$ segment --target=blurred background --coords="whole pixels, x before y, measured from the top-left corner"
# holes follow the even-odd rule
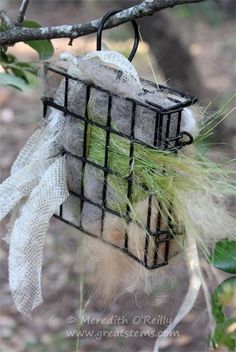
[[[92,318],[126,317],[124,324],[84,324],[83,329],[101,331],[125,329],[139,331],[139,337],[98,338],[86,336],[79,339],[74,336],[68,336],[68,330],[76,329],[80,308],[80,260],[77,249],[79,244],[78,237],[83,235],[52,218],[45,244],[42,280],[44,302],[34,313],[33,320],[27,321],[17,312],[10,296],[8,281],[8,247],[2,240],[1,253],[1,313],[0,328],[1,344],[0,351],[34,351],[38,352],[71,351],[99,351],[151,352],[155,340],[151,332],[162,330],[173,319],[181,303],[188,285],[184,264],[168,268],[164,271],[160,270],[160,274],[167,277],[166,283],[160,287],[149,297],[142,295],[124,295],[105,307],[100,301],[92,298],[87,305],[86,312]],[[199,104],[204,107],[209,106],[208,111],[216,111],[232,97],[236,88],[236,79],[235,0],[207,0],[206,2],[193,5],[185,5],[158,12],[154,16],[138,20],[143,41],[133,62],[140,75],[147,79],[154,80],[151,63],[158,81],[191,93],[199,98]],[[7,177],[11,166],[18,153],[37,126],[42,116],[41,88],[34,88],[22,93],[10,87],[0,87],[1,157],[1,182]],[[140,2],[127,0],[81,0],[75,1],[31,0],[26,17],[36,21],[43,26],[79,23],[83,23],[102,16],[106,11],[125,8]],[[207,315],[203,296],[201,292],[192,312],[178,325],[175,336],[166,340],[164,351],[184,351],[201,352],[207,350]],[[218,128],[214,137],[218,144],[212,152],[222,156],[235,156],[236,144],[236,129],[235,100],[231,101],[228,110],[228,117]],[[109,47],[122,53],[127,56],[132,46],[132,29],[130,23],[104,32],[104,40]],[[53,60],[57,60],[60,53],[67,51],[76,54],[81,54],[95,49],[95,35],[75,39],[72,47],[68,46],[68,39],[52,40],[56,50]],[[22,43],[18,43],[9,50],[19,58],[26,60],[38,60],[34,51]],[[1,10],[5,10],[14,21],[20,1],[1,0]],[[149,323],[142,318],[135,320],[137,316],[163,317],[157,324]],[[221,278],[218,272],[207,280],[211,290]],[[92,278],[88,276],[85,280],[85,302],[89,295],[89,290]],[[6,231],[6,221],[1,228],[2,236]],[[229,205],[233,210],[234,202],[229,199]],[[207,265],[203,263],[204,271],[208,270]]]

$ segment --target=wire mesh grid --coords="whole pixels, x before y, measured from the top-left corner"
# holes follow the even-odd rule
[[[50,73],[58,76],[65,81],[64,100],[63,104],[59,104],[51,97],[44,96],[43,100],[44,106],[44,116],[47,116],[48,106],[64,113],[64,116],[72,116],[80,121],[83,126],[82,156],[75,155],[67,150],[65,150],[66,156],[80,161],[82,165],[81,170],[81,179],[78,188],[78,193],[70,189],[70,195],[80,200],[80,211],[81,213],[85,204],[89,204],[94,207],[100,209],[100,220],[98,225],[96,231],[90,231],[83,225],[80,214],[78,214],[78,221],[72,221],[67,218],[64,213],[64,203],[60,208],[59,212],[53,216],[73,227],[92,237],[97,238],[107,244],[123,252],[148,269],[154,269],[168,264],[169,251],[170,245],[175,240],[174,236],[179,234],[176,229],[171,216],[172,212],[172,205],[168,203],[168,215],[165,221],[165,227],[162,226],[163,219],[162,204],[154,198],[154,195],[149,193],[147,199],[147,209],[145,222],[146,222],[143,234],[143,252],[138,254],[130,248],[129,232],[125,230],[122,242],[117,244],[104,237],[104,225],[106,214],[112,214],[112,216],[123,219],[127,225],[137,221],[132,216],[131,208],[132,204],[132,195],[134,191],[133,176],[133,170],[132,166],[136,145],[141,145],[147,148],[164,150],[177,154],[184,144],[189,144],[193,141],[190,134],[180,131],[182,112],[184,108],[194,103],[197,100],[191,96],[163,86],[157,86],[153,83],[142,79],[143,86],[147,85],[160,91],[164,92],[172,104],[170,109],[165,108],[152,102],[148,102],[142,103],[133,99],[119,97],[120,99],[125,100],[131,104],[130,130],[129,133],[122,132],[116,129],[112,124],[112,111],[113,101],[117,96],[108,90],[102,88],[90,83],[84,82],[68,74],[62,68],[46,63],[45,70],[46,76]],[[118,177],[122,177],[117,170],[112,169],[109,164],[109,148],[112,135],[124,139],[129,142],[129,172],[125,179],[127,183],[127,203],[123,212],[116,210],[107,203],[108,181],[109,175],[114,175]],[[90,159],[87,154],[88,146],[90,142],[87,137],[89,126],[95,126],[105,132],[104,164],[102,165]],[[149,142],[136,138],[135,129],[137,116],[136,112],[139,107],[143,107],[151,111],[155,117],[155,123],[153,133],[153,141]],[[95,201],[86,197],[84,190],[84,185],[85,169],[88,164],[103,175],[102,194],[102,199],[101,203]],[[107,95],[107,110],[106,123],[104,124],[90,119],[88,115],[88,105],[91,95],[92,90],[102,92]],[[84,85],[86,91],[84,108],[84,114],[78,114],[68,108],[68,92],[71,79],[77,81]],[[181,142],[185,133],[188,137],[189,141]]]

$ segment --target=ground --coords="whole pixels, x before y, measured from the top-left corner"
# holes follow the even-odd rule
[[[107,320],[98,324],[84,323],[81,330],[97,332],[97,338],[85,337],[77,341],[76,337],[67,336],[69,332],[76,328],[79,314],[80,298],[80,259],[77,255],[78,238],[83,235],[52,218],[44,247],[42,283],[44,302],[35,312],[31,321],[24,319],[16,310],[10,295],[8,281],[8,246],[2,240],[1,253],[1,315],[0,326],[1,344],[0,351],[5,352],[20,351],[18,352],[34,351],[38,352],[75,351],[77,342],[78,350],[82,352],[106,351],[135,352],[151,352],[155,340],[154,337],[142,337],[145,332],[150,335],[164,328],[169,321],[173,320],[188,286],[186,268],[181,261],[159,274],[167,276],[167,282],[149,297],[140,294],[123,296],[106,306],[91,297],[86,310],[89,318],[106,318],[124,317],[120,324],[113,324]],[[214,26],[197,18],[192,24],[190,19],[179,21],[183,37],[196,59],[197,64],[206,86],[215,91],[217,96],[223,101],[234,93],[236,73],[234,65],[235,55],[235,23],[229,20]],[[36,127],[42,115],[41,93],[40,89],[32,90],[22,93],[10,88],[0,87],[1,153],[1,181],[9,175],[10,167],[17,154]],[[208,320],[203,293],[201,291],[193,309],[175,329],[175,336],[166,340],[165,352],[182,351],[202,352],[207,350]],[[68,22],[74,10],[74,5],[68,4],[62,14],[54,11],[51,22]],[[110,332],[117,333],[121,328],[128,332],[136,330],[139,337],[120,338],[102,337],[98,334]],[[143,76],[151,76],[151,70],[142,71],[144,61],[149,48],[143,44],[136,62],[137,67]],[[81,38],[74,50],[84,51],[92,50],[95,41]],[[35,57],[30,50],[20,44],[13,49],[17,55],[29,59]],[[222,279],[219,273],[215,271],[207,280],[210,290]],[[59,51],[68,50],[67,41],[59,40],[54,42]],[[111,42],[109,44],[117,49],[125,51],[130,42],[121,43]],[[49,21],[51,14],[42,8],[41,18]],[[90,283],[85,278],[85,300],[87,300]],[[233,154],[233,145],[224,149],[224,154]],[[205,273],[210,269],[204,261],[202,265]],[[6,220],[1,227],[2,235],[6,230]],[[14,15],[14,2],[10,9]],[[159,319],[152,322],[148,317]],[[205,102],[200,103],[207,104],[208,96]],[[232,144],[234,140],[226,141]]]

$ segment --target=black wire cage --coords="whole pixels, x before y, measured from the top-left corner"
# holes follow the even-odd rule
[[[65,204],[61,205],[60,210],[55,217],[72,226],[86,234],[98,239],[111,246],[123,252],[148,269],[154,269],[168,264],[170,244],[174,241],[175,229],[171,216],[168,216],[163,229],[162,220],[163,214],[161,210],[162,205],[158,204],[158,210],[153,215],[153,210],[155,206],[153,195],[149,193],[147,203],[147,211],[145,215],[145,230],[143,234],[142,254],[137,255],[130,246],[129,232],[125,231],[122,243],[115,243],[104,236],[104,224],[106,214],[110,214],[115,218],[122,219],[127,225],[135,221],[132,216],[130,206],[134,189],[132,164],[136,146],[141,145],[147,148],[171,152],[177,155],[182,146],[193,143],[193,137],[187,132],[181,131],[182,110],[196,102],[194,97],[162,85],[157,85],[146,80],[141,80],[145,92],[154,90],[163,93],[170,103],[168,107],[164,107],[152,101],[141,102],[130,98],[119,97],[110,91],[90,83],[81,80],[68,74],[63,68],[45,63],[45,73],[49,80],[51,74],[58,75],[59,80],[65,80],[64,102],[60,103],[50,96],[45,96],[43,100],[44,106],[44,116],[47,116],[47,112],[50,107],[62,112],[66,118],[71,116],[81,123],[83,130],[82,151],[81,155],[76,155],[67,150],[65,152],[67,158],[79,160],[81,164],[81,175],[79,184],[76,191],[69,189],[71,196],[75,197],[80,204],[80,213],[87,203],[99,211],[100,220],[95,231],[89,231],[83,224],[78,213],[78,221],[71,221],[65,214]],[[110,175],[121,177],[118,172],[110,167],[109,158],[109,147],[112,136],[127,140],[129,147],[129,173],[125,180],[127,184],[127,203],[123,213],[112,208],[107,200],[108,194],[108,180]],[[90,126],[95,126],[105,132],[105,143],[103,165],[94,162],[87,156],[87,149],[90,142],[87,137],[87,132]],[[85,169],[88,165],[102,175],[103,181],[101,187],[101,203],[87,197],[84,191],[84,185]],[[88,104],[93,91],[99,92],[107,97],[106,118],[104,123],[91,120],[88,115]],[[115,98],[130,105],[129,129],[125,131],[120,131],[112,125],[113,109]],[[72,81],[80,82],[86,92],[85,96],[84,113],[71,111],[68,102],[69,88]],[[152,130],[152,140],[145,140],[139,137],[136,127],[138,123],[137,111],[141,108],[145,109],[152,116],[153,124],[147,124]],[[112,11],[105,15],[102,20],[97,33],[97,50],[101,50],[101,35],[106,19],[118,11]],[[131,61],[137,49],[139,40],[138,28],[136,22],[132,21],[135,34],[134,46],[129,59]],[[171,214],[171,204],[168,204],[169,214]],[[116,73],[119,80],[120,73]]]

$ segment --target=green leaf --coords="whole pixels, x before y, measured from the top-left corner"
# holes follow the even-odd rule
[[[16,76],[24,79],[25,78],[24,75],[24,69],[23,71],[20,67],[19,69],[17,66],[15,68],[11,68],[12,73]]]
[[[25,81],[22,78],[16,77],[6,73],[0,73],[0,85],[6,85],[11,86],[20,90],[23,91],[27,89],[27,85]]]
[[[234,318],[227,320],[223,311],[224,305],[231,305],[233,309],[236,308],[236,276],[228,278],[224,281],[216,288],[212,294],[212,312],[216,322],[216,326],[215,331],[211,334],[210,339],[210,344],[215,348],[219,346],[226,346],[230,350],[234,350],[236,347],[236,319]]]
[[[1,49],[0,50],[0,64],[2,62],[7,63],[8,61],[8,55],[5,53],[6,52]]]
[[[36,75],[26,70],[24,72],[25,79],[27,80],[28,84],[33,85],[37,85],[39,81],[38,80],[38,79]]]
[[[1,56],[0,54],[0,64],[10,77],[11,74],[13,78],[15,76],[24,80],[25,84],[34,85],[38,84],[37,71],[37,66],[33,63],[26,62],[17,60],[16,57],[7,54],[3,52]],[[12,85],[15,87],[15,84]],[[12,78],[11,81],[12,83]],[[1,54],[1,50],[0,53]]]
[[[7,30],[7,25],[6,24],[1,22],[0,27],[0,32],[3,32]]]
[[[6,65],[14,63],[17,60],[15,56],[6,52],[4,49],[0,48],[0,65]]]
[[[50,58],[54,53],[54,49],[52,44],[50,40],[31,40],[29,41],[25,41],[25,44],[29,45],[32,48],[37,51],[40,60],[46,60]],[[39,28],[42,26],[41,25],[34,21],[30,20],[24,20],[23,23],[23,27],[30,28]]]
[[[213,253],[209,259],[209,262],[215,267],[221,270],[229,273],[236,274],[236,241],[225,239],[218,241],[215,246]]]
[[[215,319],[217,323],[221,323],[226,320],[223,311],[223,307],[226,305],[231,305],[236,307],[236,276],[232,276],[222,282],[213,292],[211,296],[212,300],[212,312]]]
[[[234,351],[236,347],[236,319],[232,318],[220,324],[217,324],[214,332],[211,336],[210,338],[210,342],[214,348],[216,348],[220,346],[226,346],[230,351]]]
[[[35,72],[31,72],[31,70],[26,67],[16,66],[13,68],[11,68],[12,71],[15,76],[22,78],[30,85],[34,85],[38,84],[38,80],[37,76]]]

